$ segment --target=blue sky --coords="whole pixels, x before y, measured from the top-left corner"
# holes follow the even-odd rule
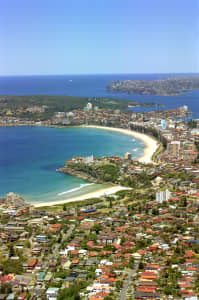
[[[164,73],[199,72],[199,0],[69,0],[0,0],[0,75],[47,74],[87,74],[110,73]]]

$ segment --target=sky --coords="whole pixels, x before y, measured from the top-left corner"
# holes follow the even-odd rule
[[[0,0],[0,75],[75,74],[138,73],[194,73],[199,72],[199,0],[78,0]]]

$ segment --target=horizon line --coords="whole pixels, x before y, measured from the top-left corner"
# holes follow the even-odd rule
[[[199,72],[178,72],[162,73],[156,72],[158,73],[152,72],[148,72],[144,73],[85,73],[63,74],[8,74],[6,75],[0,74],[0,77],[13,77],[34,76],[77,76],[98,75],[169,75],[194,74],[199,74]]]

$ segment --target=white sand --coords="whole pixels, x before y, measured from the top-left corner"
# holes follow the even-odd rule
[[[145,134],[140,133],[126,129],[116,128],[102,126],[86,125],[81,127],[91,128],[95,128],[98,129],[114,131],[129,135],[138,139],[142,140],[145,144],[144,155],[138,159],[136,159],[140,162],[145,163],[153,163],[152,158],[152,157],[154,153],[157,149],[159,145],[158,141],[157,141],[151,137]]]
[[[138,159],[136,159],[140,162],[145,163],[152,163],[152,159],[151,159],[154,152],[155,152],[159,145],[159,143],[151,137],[147,135],[133,131],[126,129],[107,127],[101,126],[87,125],[89,126],[84,125],[80,127],[93,128],[114,131],[129,135],[138,139],[142,140],[145,144],[144,155]],[[96,198],[106,195],[104,194],[108,195],[116,193],[117,191],[131,189],[129,188],[124,187],[117,185],[119,186],[115,186],[107,188],[101,189],[97,191],[85,194],[81,196],[71,198],[71,199],[52,201],[48,202],[30,203],[36,207],[41,207],[54,205],[67,203],[71,202],[75,202],[92,198]]]
[[[71,202],[75,202],[84,200],[88,199],[101,197],[105,195],[108,195],[113,194],[121,190],[125,190],[130,189],[132,188],[129,188],[117,185],[112,187],[100,189],[100,190],[85,194],[81,196],[70,198],[72,199],[54,201],[46,202],[30,203],[35,207],[41,207],[54,205],[67,203]]]

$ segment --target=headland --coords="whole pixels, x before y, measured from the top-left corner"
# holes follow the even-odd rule
[[[99,129],[118,132],[122,134],[126,134],[138,139],[142,140],[145,144],[144,154],[139,158],[136,160],[140,162],[148,164],[153,163],[152,158],[152,157],[154,153],[157,149],[159,145],[158,141],[148,135],[133,131],[129,129],[116,128],[112,127],[99,126],[91,125],[84,125],[80,127]],[[113,194],[119,191],[129,189],[129,188],[119,185],[113,185],[115,186],[105,188],[89,193],[87,193],[77,197],[71,197],[71,199],[60,200],[47,202],[32,203],[35,207],[39,207],[48,206],[73,202],[84,200],[91,198],[95,198],[107,195]]]
[[[132,94],[145,95],[151,95],[170,96],[174,96],[186,93],[187,91],[199,89],[199,76],[195,75],[189,75],[183,76],[177,75],[179,76],[172,77],[162,80],[121,80],[112,82],[107,86],[107,90],[111,92],[115,92]]]

